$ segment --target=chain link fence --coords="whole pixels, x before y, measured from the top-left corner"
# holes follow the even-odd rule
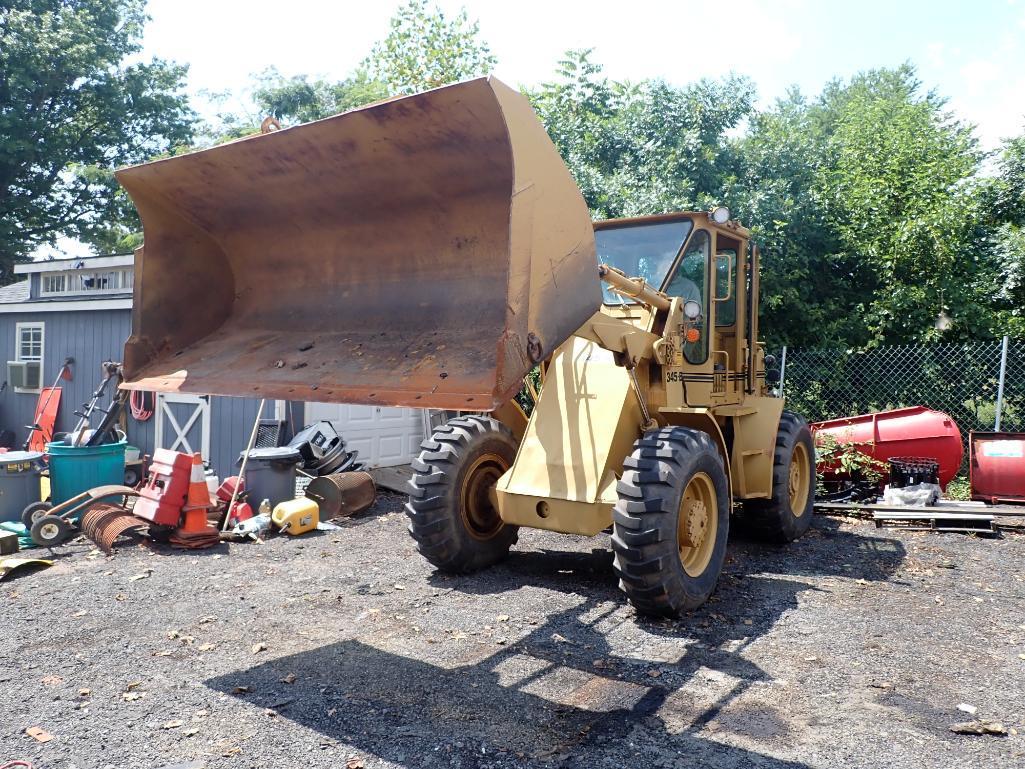
[[[989,340],[963,344],[930,344],[882,347],[861,351],[834,349],[808,350],[783,350],[777,356],[782,374],[781,388],[790,409],[802,414],[811,422],[903,407],[920,405],[947,413],[958,423],[967,451],[968,431],[1025,431],[1025,339],[1005,339]]]

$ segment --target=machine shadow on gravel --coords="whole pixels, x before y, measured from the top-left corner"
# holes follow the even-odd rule
[[[786,576],[832,576],[883,582],[897,571],[906,556],[905,548],[898,539],[872,535],[869,531],[844,531],[837,519],[816,515],[811,529],[801,540],[785,545],[769,545],[731,530],[726,560],[719,586],[709,602],[723,601],[723,585],[749,574],[776,574]],[[623,594],[618,590],[611,549],[606,538],[606,549],[594,549],[590,552],[545,550],[512,550],[506,561],[485,571],[455,577],[436,570],[428,579],[436,587],[474,594],[500,594],[526,584],[547,589],[583,595],[589,598],[625,601]],[[690,615],[701,614],[705,606]],[[740,610],[752,610],[750,604]]]
[[[539,764],[560,761],[567,766],[590,766],[615,754],[624,767],[654,753],[666,760],[678,756],[699,765],[795,768],[803,765],[778,760],[756,750],[789,745],[791,728],[786,713],[771,705],[773,677],[745,657],[747,647],[772,630],[782,614],[799,608],[799,594],[820,588],[785,574],[885,579],[899,567],[905,550],[894,540],[842,531],[834,519],[817,519],[811,536],[786,548],[768,548],[742,541],[732,543],[718,590],[704,606],[677,621],[651,620],[623,610],[624,599],[616,585],[609,552],[513,551],[506,563],[478,574],[456,577],[434,574],[429,580],[437,587],[478,594],[500,593],[527,584],[572,595],[579,603],[524,622],[525,634],[494,646],[495,652],[461,648],[465,665],[455,658],[444,665],[408,654],[397,654],[357,640],[343,641],[208,680],[207,685],[263,708],[276,706],[280,714],[325,736],[394,762],[415,765],[491,766],[506,761]],[[659,663],[623,655],[610,641],[624,624],[677,644],[653,641],[666,654]],[[770,692],[756,707],[738,699],[755,688]],[[724,744],[723,737],[735,737],[750,748]],[[714,720],[715,740],[702,730]],[[290,673],[296,677],[293,685],[281,683]]]
[[[656,757],[721,767],[756,766],[771,769],[799,769],[806,766],[704,737],[700,732],[714,718],[719,725],[718,738],[732,733],[746,740],[785,745],[789,733],[785,715],[767,704],[754,713],[742,706],[731,709],[731,702],[754,685],[772,686],[772,677],[740,654],[764,629],[747,626],[748,637],[727,646],[711,639],[681,644],[679,659],[655,664],[615,655],[604,636],[618,606],[587,599],[570,610],[555,613],[524,636],[478,662],[447,667],[386,651],[356,640],[343,641],[208,680],[205,685],[249,702],[256,708],[276,707],[280,716],[389,761],[412,766],[458,766],[533,765],[592,766],[615,755],[624,767]],[[722,689],[710,705],[686,686],[703,671],[716,671]],[[293,674],[296,682],[283,686],[282,679]],[[802,586],[790,585],[793,595]]]

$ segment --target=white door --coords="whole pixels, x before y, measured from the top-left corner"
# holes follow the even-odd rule
[[[422,411],[415,409],[324,403],[306,403],[305,420],[307,425],[322,420],[328,420],[346,442],[348,450],[359,450],[359,459],[371,467],[383,467],[407,464],[420,452],[419,444],[424,439]]]
[[[210,460],[210,396],[202,396],[166,393],[158,393],[156,403],[155,443],[157,448],[164,448],[184,453],[202,452],[204,459]]]

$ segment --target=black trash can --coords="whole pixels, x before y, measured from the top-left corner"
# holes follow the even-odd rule
[[[269,447],[250,450],[245,470],[245,489],[248,494],[248,502],[256,511],[264,499],[269,500],[272,508],[281,502],[295,498],[296,466],[303,460],[299,450],[289,447]]]
[[[40,501],[40,473],[42,469],[42,452],[13,451],[0,454],[0,522],[20,522],[22,512],[28,504]]]

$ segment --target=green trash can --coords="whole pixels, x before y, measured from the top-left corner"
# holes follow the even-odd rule
[[[93,446],[72,446],[59,442],[47,443],[49,462],[52,505],[58,505],[93,488],[106,485],[124,485],[126,439],[116,443]]]

